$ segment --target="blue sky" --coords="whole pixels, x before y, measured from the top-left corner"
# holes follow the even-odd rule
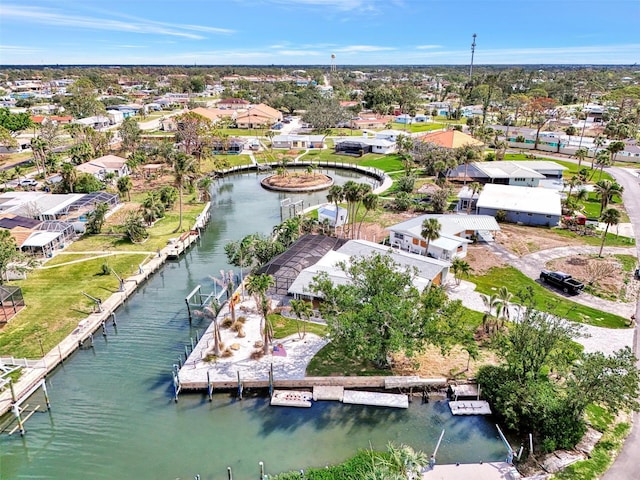
[[[324,65],[331,63],[331,54],[336,54],[336,65],[399,64],[469,64],[472,34],[477,33],[475,64],[552,63],[583,64],[640,64],[640,0],[248,0],[0,0],[0,64],[232,64],[253,65],[276,64]]]

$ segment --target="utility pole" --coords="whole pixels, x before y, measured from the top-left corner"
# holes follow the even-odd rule
[[[472,35],[473,41],[471,45],[471,60],[469,74],[469,80],[471,81],[472,78],[473,68],[474,55],[476,44],[476,40],[477,34],[475,33]]]

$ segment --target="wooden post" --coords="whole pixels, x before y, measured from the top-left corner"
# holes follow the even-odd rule
[[[265,473],[264,466],[264,462],[262,461],[259,462],[260,472],[260,480],[264,480]]]
[[[112,322],[115,327],[117,325],[116,320],[116,316],[115,312],[111,312]]]
[[[191,309],[190,311],[189,297],[185,298],[185,302],[187,306],[188,316],[189,322],[191,325],[192,318]]]
[[[533,447],[533,438],[531,432],[529,435],[529,439],[530,455],[533,455],[534,452]]]
[[[274,386],[273,369],[273,364],[270,365],[269,376],[269,396],[272,397],[273,395]]]
[[[14,387],[13,384],[13,382],[10,377],[9,379],[9,383],[11,394],[13,404],[17,402],[17,400]]]
[[[237,379],[238,397],[241,401],[242,399],[243,389],[241,380],[240,371],[238,371],[237,374]]]
[[[228,479],[229,480],[233,480],[233,477],[231,467],[227,467]]]
[[[17,420],[20,433],[23,437],[25,433],[24,424],[21,418],[20,411],[20,409],[18,405],[14,403],[12,407],[13,412]]]
[[[432,455],[433,459],[435,459],[436,455],[444,435],[445,431],[445,429],[443,429],[440,436],[436,446]]]
[[[212,384],[210,378],[210,374],[208,370],[207,372],[207,385],[209,402],[212,402],[212,395],[213,391]]]
[[[104,321],[102,323],[102,334],[105,338],[107,336],[106,327],[106,325]]]
[[[49,411],[51,409],[51,405],[50,402],[46,385],[46,381],[44,378],[41,383],[42,388],[47,408]]]
[[[185,364],[187,360],[189,355],[188,348],[188,347],[186,344],[184,348],[185,354]]]

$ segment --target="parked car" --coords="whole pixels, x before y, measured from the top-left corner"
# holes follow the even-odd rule
[[[540,274],[540,279],[545,283],[555,286],[560,289],[565,293],[579,294],[584,288],[585,285],[568,274],[563,272],[542,270]]]
[[[33,179],[28,178],[26,179],[20,180],[18,184],[23,187],[35,187],[39,184],[38,183],[37,181]]]
[[[639,280],[640,280],[640,266],[639,266],[635,269],[634,276],[635,278]]]

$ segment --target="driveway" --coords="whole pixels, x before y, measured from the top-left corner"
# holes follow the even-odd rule
[[[632,347],[634,340],[634,329],[611,329],[589,325],[580,324],[580,332],[583,336],[574,340],[582,345],[586,353],[602,352],[608,355],[624,347]],[[481,295],[475,291],[475,284],[466,281],[462,281],[459,286],[451,283],[447,284],[447,295],[453,300],[461,300],[465,307],[475,311],[484,312],[485,308]]]
[[[637,305],[633,303],[625,303],[609,301],[583,292],[577,295],[569,295],[565,293],[539,281],[540,271],[545,268],[545,264],[551,260],[578,254],[597,254],[600,247],[590,246],[582,246],[562,247],[544,250],[520,257],[513,254],[500,245],[494,242],[486,244],[486,247],[508,264],[516,268],[530,278],[558,294],[564,296],[577,303],[600,310],[617,314],[628,319],[635,313]],[[606,247],[603,251],[608,254],[618,254],[637,255],[636,247],[625,248],[617,247]]]

